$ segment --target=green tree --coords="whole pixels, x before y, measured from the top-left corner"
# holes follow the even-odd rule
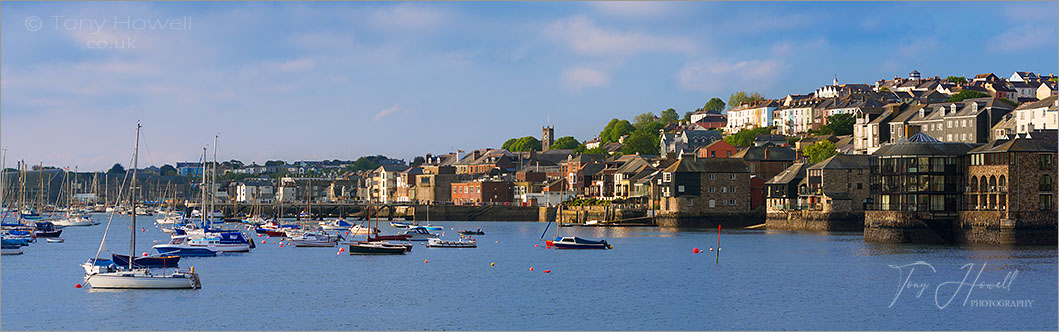
[[[612,119],[600,134],[601,143],[604,144],[618,141],[621,137],[630,133],[636,129],[629,121],[625,120]]]
[[[750,94],[744,91],[739,91],[730,95],[728,102],[728,107],[731,108],[737,107],[741,104],[765,99],[757,92],[754,92]]]
[[[728,136],[723,139],[734,146],[740,147],[744,147],[752,145],[754,139],[759,135],[770,134],[774,127],[760,127],[762,128],[743,129],[736,133]]]
[[[949,76],[945,79],[950,82],[958,84],[966,83],[967,81],[968,80],[964,77],[960,76]]]
[[[817,163],[837,154],[835,144],[828,140],[823,140],[812,145],[807,146],[803,148],[803,152],[810,157],[810,163]]]
[[[121,174],[126,172],[126,169],[119,163],[115,163],[108,171],[108,173],[113,174]]]
[[[160,175],[165,176],[173,176],[177,175],[177,170],[174,166],[166,164],[167,165],[163,165],[160,169]]]
[[[966,99],[983,98],[990,97],[990,95],[979,91],[971,90],[963,90],[959,92],[950,96],[947,102],[961,102]]]
[[[723,111],[726,104],[720,98],[714,97],[709,100],[703,107],[703,110],[708,111],[712,111],[719,112]],[[731,97],[730,100],[731,102]]]
[[[502,145],[502,149],[506,149],[507,150],[512,151],[514,144],[516,144],[518,140],[518,138],[512,138],[505,141]]]
[[[387,157],[380,155],[376,156],[363,156],[357,159],[351,166],[353,171],[360,170],[373,170],[379,167],[378,160],[385,159]]]
[[[541,142],[533,136],[526,136],[519,139],[507,150],[517,152],[540,151],[542,146]]]
[[[410,166],[414,167],[422,165],[424,162],[425,164],[425,158],[422,156],[418,156],[414,158]]]
[[[641,128],[633,132],[624,142],[621,151],[624,154],[632,154],[637,153],[651,155],[657,155],[659,152],[660,142],[660,136],[657,131],[651,131],[651,128]]]
[[[828,117],[828,124],[824,126],[829,129],[831,133],[838,136],[845,135],[851,135],[853,132],[853,126],[855,123],[855,118],[850,114],[837,114]]]
[[[574,153],[576,153],[580,154],[585,152],[587,147],[586,146],[585,144],[580,144],[575,148],[574,149]]]
[[[286,162],[281,160],[268,160],[270,161],[266,161],[265,166],[279,166],[286,165]]]
[[[668,124],[679,120],[679,115],[675,109],[670,108],[665,110],[660,113],[660,122],[664,124]]]
[[[640,114],[634,117],[633,125],[637,128],[641,128],[646,125],[653,122],[658,122],[658,118],[651,112]]]
[[[572,136],[565,136],[559,138],[551,144],[551,149],[574,149],[578,147],[581,143]]]
[[[694,112],[688,111],[689,112],[685,112],[683,117],[682,120],[685,121],[689,121],[691,120],[691,116],[695,113]]]

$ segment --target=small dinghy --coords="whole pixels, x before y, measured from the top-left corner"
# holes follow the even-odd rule
[[[63,243],[65,239],[61,238],[46,238],[46,241],[49,243]]]

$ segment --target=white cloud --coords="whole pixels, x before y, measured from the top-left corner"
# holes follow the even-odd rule
[[[753,60],[727,61],[709,60],[702,60],[689,63],[679,70],[676,77],[680,86],[684,89],[714,93],[724,90],[763,90],[767,87],[772,85],[786,65],[782,61],[770,59],[755,59]]]
[[[373,118],[373,120],[379,120],[394,113],[401,111],[401,108],[396,104],[388,108],[382,110],[376,114]]]
[[[988,51],[996,53],[1010,53],[1026,51],[1042,46],[1055,41],[1057,37],[1055,26],[1027,24],[1010,28],[1002,33],[987,40],[985,46]]]
[[[649,1],[595,1],[588,3],[596,10],[604,14],[617,17],[633,19],[643,19],[668,18],[679,13],[672,3]]]
[[[637,31],[618,31],[608,30],[598,26],[591,20],[584,16],[576,16],[554,21],[545,27],[544,32],[547,37],[565,44],[576,53],[587,55],[630,55],[645,52],[653,52],[694,53],[697,48],[693,42],[684,38],[654,35]]]
[[[897,48],[897,54],[901,56],[912,58],[921,58],[933,53],[939,48],[940,43],[936,37],[931,36],[911,40]]]
[[[564,70],[560,78],[560,81],[564,88],[575,93],[580,91],[585,88],[594,87],[600,87],[605,86],[610,83],[610,76],[606,73],[599,70],[583,67],[577,67],[575,68],[568,68]]]

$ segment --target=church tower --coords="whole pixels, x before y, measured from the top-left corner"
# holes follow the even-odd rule
[[[548,151],[554,141],[554,128],[550,125],[543,127],[542,131],[543,131],[541,140],[542,146],[542,151]]]

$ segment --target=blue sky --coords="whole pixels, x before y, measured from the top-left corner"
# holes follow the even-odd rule
[[[837,77],[841,83],[868,83],[917,70],[927,76],[972,75],[991,71],[1007,78],[1013,71],[1059,72],[1057,3],[943,2],[804,2],[726,3],[722,2],[370,3],[3,3],[0,18],[0,73],[1,145],[8,150],[8,167],[17,159],[95,171],[130,159],[135,120],[145,125],[141,165],[159,165],[194,159],[220,133],[220,158],[245,161],[347,159],[375,153],[408,160],[417,155],[499,146],[506,138],[539,134],[549,117],[558,135],[591,140],[608,120],[674,108],[681,113],[699,108],[712,96],[724,98],[736,90],[757,91],[770,98],[811,91]]]

